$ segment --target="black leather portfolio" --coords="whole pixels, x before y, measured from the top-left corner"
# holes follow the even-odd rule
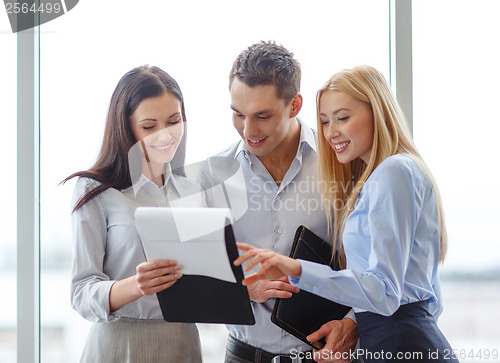
[[[237,282],[233,283],[206,276],[196,275],[185,275],[169,288],[157,293],[164,320],[171,322],[178,322],[221,323],[254,325],[255,321],[247,289],[241,283],[244,277],[241,266],[234,266],[232,261],[239,257],[231,224],[225,226],[225,238],[228,257]]]
[[[300,292],[287,299],[277,299],[274,308],[271,318],[272,322],[314,348],[319,349],[326,343],[320,340],[320,344],[307,341],[306,337],[318,329],[325,323],[332,320],[341,320],[351,308],[334,302],[300,289]],[[332,262],[332,247],[322,239],[304,226],[300,226],[296,232],[290,256],[296,259],[301,259],[328,265],[334,269],[339,270],[336,255]]]

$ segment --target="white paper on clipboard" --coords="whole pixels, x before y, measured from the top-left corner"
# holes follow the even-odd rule
[[[223,208],[173,208],[139,207],[134,214],[136,225],[146,256],[147,260],[162,259],[172,259],[182,266],[181,273],[188,275],[200,275],[207,276],[230,282],[236,283],[227,253],[225,238],[225,227],[228,221],[232,221],[230,210]]]

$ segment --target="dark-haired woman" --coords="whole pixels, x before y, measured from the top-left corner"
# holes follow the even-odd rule
[[[185,151],[185,116],[183,96],[177,82],[165,72],[156,67],[143,66],[131,70],[121,78],[111,98],[101,150],[95,165],[88,170],[74,173],[64,181],[78,176],[74,195],[73,226],[74,252],[71,297],[73,307],[85,318],[96,323],[91,327],[80,362],[202,362],[199,335],[195,324],[169,323],[164,321],[155,293],[170,287],[181,277],[180,268],[175,261],[167,260],[146,261],[135,226],[133,215],[138,206],[167,206],[204,207],[204,198],[198,185],[184,177],[183,166]]]

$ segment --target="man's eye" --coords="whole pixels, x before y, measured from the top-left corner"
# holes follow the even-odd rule
[[[267,116],[258,116],[258,119],[263,120],[269,119],[271,116],[269,115],[265,115]]]

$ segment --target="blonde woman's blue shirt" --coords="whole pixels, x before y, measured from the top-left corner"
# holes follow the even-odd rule
[[[300,279],[290,278],[291,283],[303,289],[337,302],[353,307],[356,313],[368,311],[384,315],[391,315],[402,305],[418,301],[429,300],[432,313],[437,318],[442,311],[438,270],[438,263],[440,252],[440,231],[435,196],[429,180],[416,163],[409,156],[395,155],[386,159],[376,168],[363,187],[357,199],[354,210],[347,219],[343,237],[343,241],[347,262],[346,270],[334,271],[327,267],[301,260],[302,272]]]

